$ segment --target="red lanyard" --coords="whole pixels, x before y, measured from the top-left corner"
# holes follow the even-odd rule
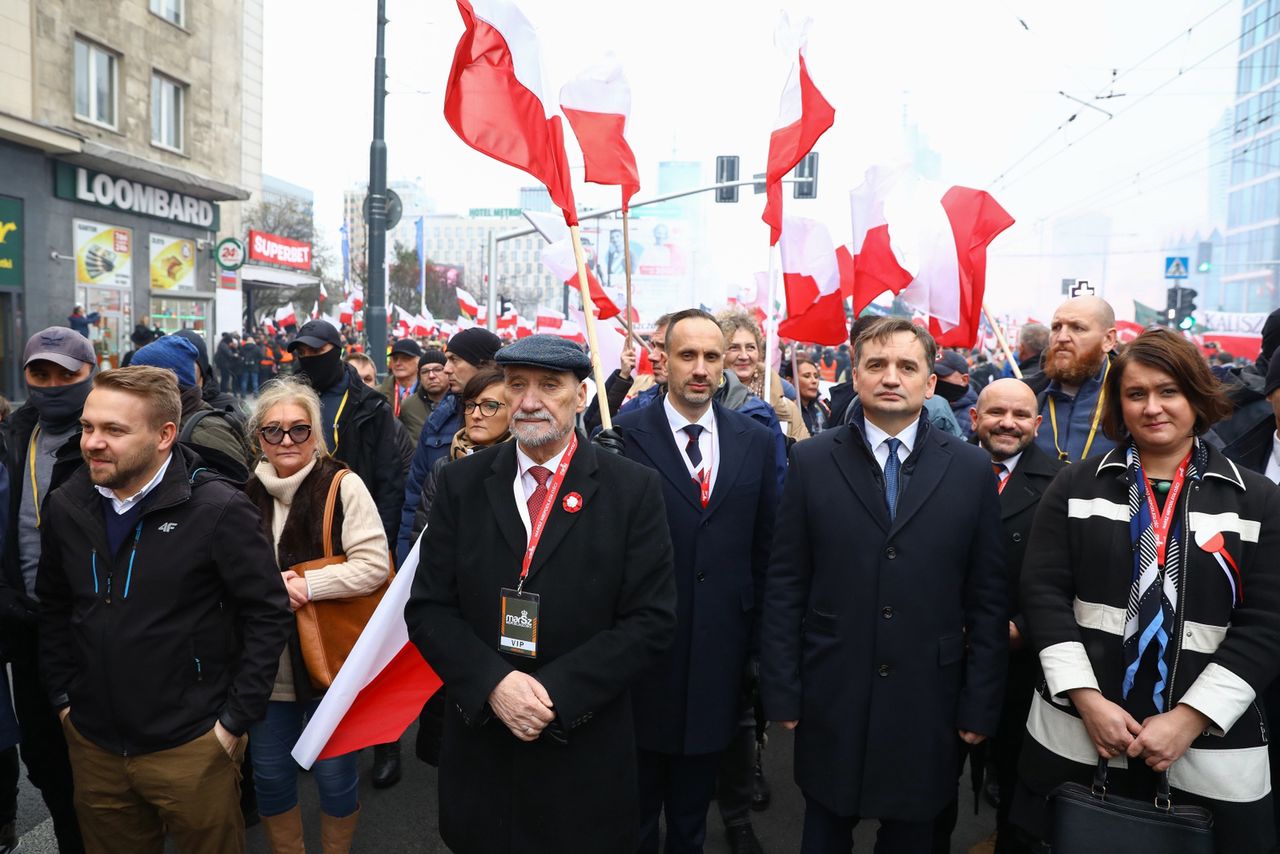
[[[397,381],[394,384],[395,393],[394,398],[394,416],[398,418],[400,414],[403,397],[407,396],[411,389],[402,388]]]
[[[522,592],[523,583],[528,574],[534,554],[554,505],[555,499],[566,475],[568,467],[577,447],[576,433],[572,433],[570,441],[553,477],[548,483],[546,496],[538,513],[537,518],[533,520],[528,544],[523,557],[521,574],[517,592]]]
[[[1165,502],[1163,513],[1158,512],[1155,496],[1149,479],[1144,472],[1144,480],[1146,484],[1147,499],[1152,520],[1152,527],[1156,542],[1156,559],[1159,567],[1164,567],[1168,534],[1172,521],[1179,493],[1184,483],[1186,468],[1191,456],[1190,451],[1179,465],[1177,469]]]
[[[700,491],[701,506],[705,509],[708,505],[709,501],[711,481],[711,476],[710,465],[696,472],[695,482],[699,485]]]

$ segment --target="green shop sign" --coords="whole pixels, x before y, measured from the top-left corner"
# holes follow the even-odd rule
[[[6,196],[0,196],[0,286],[15,286],[19,287],[23,285],[23,247],[24,237],[23,214],[23,205],[22,200]]]
[[[215,231],[219,228],[219,209],[217,204],[185,194],[61,162],[56,162],[54,195],[59,198]]]

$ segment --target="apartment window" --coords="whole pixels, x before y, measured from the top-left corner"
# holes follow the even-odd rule
[[[76,38],[74,47],[75,55],[75,114],[77,118],[106,126],[114,129],[116,125],[118,70],[118,59],[116,55],[95,44]]]
[[[184,0],[149,0],[149,8],[151,12],[180,27],[185,26],[184,15]]]
[[[176,81],[158,74],[153,74],[151,99],[152,105],[152,144],[180,152],[183,148],[183,131],[185,87]]]

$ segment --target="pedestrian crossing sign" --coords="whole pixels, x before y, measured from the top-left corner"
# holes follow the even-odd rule
[[[1167,279],[1188,279],[1189,257],[1183,256],[1177,257],[1166,257],[1165,264],[1165,272],[1164,277]]]

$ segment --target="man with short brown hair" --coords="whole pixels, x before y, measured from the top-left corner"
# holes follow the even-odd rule
[[[166,833],[183,852],[243,852],[244,827],[239,804],[239,770],[248,726],[263,715],[292,619],[272,547],[259,530],[256,509],[236,486],[208,470],[194,453],[176,442],[181,406],[177,382],[171,370],[138,365],[97,375],[80,416],[80,450],[86,464],[50,495],[44,507],[36,591],[39,600],[40,662],[49,698],[62,720],[74,778],[75,806],[87,852],[162,852]]]

